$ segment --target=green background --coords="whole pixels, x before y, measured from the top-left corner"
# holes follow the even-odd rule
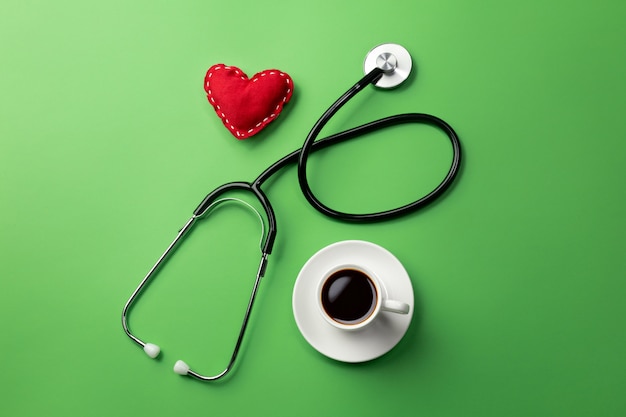
[[[389,415],[397,413],[431,416],[626,416],[625,190],[626,132],[626,4],[622,1],[344,1],[107,1],[103,2],[4,0],[0,7],[0,344],[1,416],[244,415]],[[197,227],[131,312],[131,327],[141,338],[162,345],[162,358],[153,362],[123,334],[119,319],[124,302],[206,193],[226,181],[252,180],[269,164],[300,145],[319,114],[362,75],[362,60],[369,49],[383,42],[400,43],[411,52],[416,69],[407,84],[393,91],[366,90],[338,114],[324,132],[330,133],[397,112],[427,112],[443,118],[457,129],[466,154],[456,185],[436,205],[400,219],[374,225],[344,224],[321,216],[301,197],[294,167],[285,170],[264,187],[276,210],[279,231],[237,367],[226,380],[210,385],[176,375],[170,369],[179,357],[204,374],[220,371],[228,357],[258,261],[258,220],[242,208],[221,209]],[[387,248],[403,262],[415,288],[416,314],[405,338],[391,353],[367,364],[348,365],[325,358],[304,341],[292,317],[291,294],[297,273],[309,257],[327,244],[346,239],[366,239]],[[312,157],[310,182],[323,200],[345,209],[378,209],[404,201],[436,182],[449,160],[450,147],[441,133],[423,126],[395,128]],[[250,75],[268,68],[279,68],[293,76],[296,93],[279,119],[258,135],[240,143],[223,127],[207,101],[202,86],[205,71],[214,63],[234,64]]]

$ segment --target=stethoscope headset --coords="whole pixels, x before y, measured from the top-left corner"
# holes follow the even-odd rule
[[[159,355],[160,349],[158,345],[141,340],[131,332],[128,323],[128,314],[131,307],[161,265],[196,222],[210,212],[213,207],[227,201],[239,201],[261,215],[249,204],[240,200],[223,196],[232,191],[243,191],[251,194],[258,200],[265,214],[267,225],[261,244],[261,257],[252,290],[233,352],[225,369],[217,375],[207,376],[195,372],[183,361],[177,361],[174,367],[174,372],[206,381],[218,380],[226,375],[233,367],[242,343],[261,279],[265,273],[268,257],[272,251],[277,232],[276,217],[271,204],[261,187],[265,182],[286,165],[297,162],[297,173],[300,187],[306,199],[316,210],[329,217],[343,221],[356,222],[377,222],[401,216],[420,209],[440,197],[452,183],[459,169],[461,158],[461,147],[457,135],[451,126],[437,116],[421,113],[399,114],[377,120],[316,140],[322,129],[338,110],[367,86],[371,84],[384,89],[396,87],[408,78],[412,68],[412,60],[407,50],[398,44],[384,44],[376,47],[369,52],[364,62],[364,70],[366,75],[347,91],[328,108],[314,125],[306,138],[302,147],[285,156],[266,169],[252,182],[230,182],[218,187],[207,195],[193,212],[191,218],[187,221],[132,294],[124,306],[122,316],[122,325],[125,332],[133,341],[143,348],[148,356],[155,358]],[[322,203],[312,191],[307,178],[307,163],[311,153],[341,142],[396,125],[409,123],[426,124],[436,127],[446,133],[452,145],[452,161],[447,173],[441,182],[427,194],[406,205],[388,210],[362,214],[355,214],[338,211]]]

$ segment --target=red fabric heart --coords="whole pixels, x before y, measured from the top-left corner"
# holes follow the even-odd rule
[[[282,110],[284,104],[290,100],[293,90],[293,81],[289,75],[279,70],[266,70],[255,74],[252,78],[248,78],[246,74],[237,67],[218,64],[211,67],[206,73],[204,86],[207,93],[207,98],[226,127],[237,139],[245,139],[256,134],[276,118]]]

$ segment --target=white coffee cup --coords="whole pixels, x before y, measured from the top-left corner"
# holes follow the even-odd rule
[[[316,293],[318,309],[327,322],[338,329],[352,331],[364,328],[374,322],[381,312],[387,312],[399,314],[409,314],[410,306],[406,303],[388,298],[386,290],[381,281],[373,272],[362,266],[351,264],[337,266],[328,271],[320,280]]]

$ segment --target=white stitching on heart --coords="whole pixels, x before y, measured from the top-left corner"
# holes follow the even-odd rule
[[[263,71],[259,74],[255,74],[251,80],[253,82],[257,82],[261,77],[265,77],[268,75],[278,75],[283,78],[289,88],[287,90],[281,101],[274,110],[274,112],[253,127],[245,132],[239,130],[227,120],[226,115],[221,111],[221,107],[217,103],[213,95],[212,89],[210,87],[210,79],[214,76],[210,69],[205,85],[205,89],[209,100],[223,120],[226,126],[230,128],[231,132],[235,133],[237,137],[245,137],[260,129],[265,124],[277,117],[282,105],[286,103],[292,91],[291,85],[292,83],[288,75],[280,71],[270,70]],[[235,74],[243,80],[247,79],[246,75],[236,67],[217,65],[212,67],[212,71],[227,70],[233,70]]]

